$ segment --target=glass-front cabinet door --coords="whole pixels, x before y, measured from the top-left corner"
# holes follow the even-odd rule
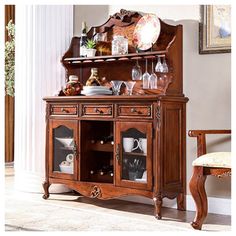
[[[49,176],[66,179],[77,179],[79,163],[78,162],[78,121],[58,120],[50,120],[49,123]]]
[[[148,122],[116,122],[116,145],[115,149],[116,171],[116,185],[120,186],[150,190],[152,187],[152,123]]]

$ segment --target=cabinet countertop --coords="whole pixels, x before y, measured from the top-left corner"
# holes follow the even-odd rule
[[[176,100],[174,101],[178,100],[182,102],[187,102],[188,100],[188,98],[183,96],[168,96],[160,94],[158,95],[134,95],[130,96],[126,95],[119,95],[121,96],[112,95],[88,96],[47,96],[42,99],[48,102],[55,102],[55,101],[59,102],[63,102],[84,101],[107,101],[105,102],[112,101],[123,101],[127,102],[132,101],[148,101],[167,100],[171,100],[169,101]]]

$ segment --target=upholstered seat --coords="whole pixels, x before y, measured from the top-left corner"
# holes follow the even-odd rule
[[[201,156],[194,160],[192,164],[194,166],[214,167],[221,168],[231,168],[231,152],[212,152],[214,153],[209,153]]]

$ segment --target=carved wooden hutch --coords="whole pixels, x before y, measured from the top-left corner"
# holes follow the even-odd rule
[[[66,70],[67,76],[76,74],[84,85],[89,76],[91,68],[96,67],[99,72],[99,77],[105,77],[109,80],[131,80],[131,71],[138,58],[144,73],[145,60],[157,62],[157,56],[165,57],[169,67],[169,72],[165,74],[156,74],[163,77],[156,90],[142,90],[142,81],[137,82],[134,89],[134,95],[130,96],[124,95],[114,96],[58,96],[44,98],[47,104],[46,111],[46,179],[43,185],[45,193],[43,197],[47,199],[49,195],[49,185],[56,183],[61,183],[87,197],[106,199],[127,195],[139,195],[153,199],[155,207],[155,216],[161,219],[162,198],[177,199],[177,206],[179,210],[185,210],[186,204],[185,200],[186,188],[186,104],[188,100],[183,93],[182,52],[182,25],[172,26],[161,21],[161,33],[151,51],[137,53],[132,45],[132,35],[138,20],[142,17],[139,13],[122,10],[109,18],[105,24],[97,27],[92,27],[88,33],[89,38],[95,33],[105,33],[108,45],[111,41],[113,36],[118,34],[126,36],[129,41],[129,53],[125,55],[101,55],[90,58],[79,58],[79,37],[73,37],[69,49],[62,58],[62,63]],[[123,146],[124,137],[142,138],[147,140],[147,152],[125,152]],[[143,172],[146,171],[146,179],[139,181],[130,177],[129,168],[134,160],[139,160],[142,165]],[[59,165],[72,152],[74,156],[73,170],[71,174],[64,173],[59,169]],[[108,175],[91,174],[91,170],[99,169],[102,164],[108,164],[113,166],[113,176]],[[114,138],[114,144],[108,143],[102,144],[93,141],[112,134]],[[57,140],[70,137],[73,141],[70,147]],[[148,64],[150,72],[151,63]]]

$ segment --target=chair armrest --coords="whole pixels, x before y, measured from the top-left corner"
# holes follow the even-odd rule
[[[231,130],[189,130],[188,135],[191,137],[196,137],[200,135],[207,134],[230,134],[231,132]]]
[[[188,135],[191,137],[197,137],[197,157],[198,157],[202,155],[206,154],[206,134],[231,134],[231,130],[189,130]]]

